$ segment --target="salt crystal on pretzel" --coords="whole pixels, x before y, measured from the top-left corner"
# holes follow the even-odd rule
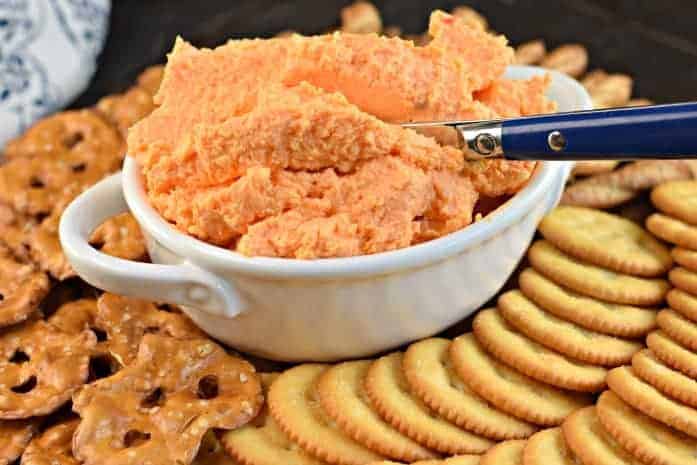
[[[72,453],[72,438],[79,421],[78,419],[71,419],[56,424],[48,428],[39,436],[32,439],[22,456],[21,465],[79,465],[79,461],[75,459]]]
[[[0,465],[8,465],[14,463],[21,456],[37,429],[37,422],[34,420],[17,420],[15,421],[0,421]]]
[[[0,335],[0,419],[21,419],[49,414],[56,410],[70,399],[73,393],[84,384],[88,377],[90,355],[97,342],[92,331],[85,331],[75,334],[68,334],[42,320],[26,322],[7,330]]]
[[[204,435],[213,428],[227,430],[238,428],[253,419],[260,409],[263,402],[260,382],[252,366],[243,360],[227,355],[221,347],[206,339],[181,340],[148,333],[142,340],[136,360],[116,374],[86,386],[73,398],[73,408],[82,418],[73,440],[73,450],[76,457],[87,465],[98,464],[189,464],[195,459]]]
[[[93,232],[90,238],[90,243],[99,249],[104,253],[117,257],[129,260],[143,260],[147,255],[147,251],[144,237],[140,228],[134,217],[129,213],[123,213],[105,221]]]
[[[49,322],[64,331],[70,333],[76,333],[89,329],[99,334],[95,354],[109,354],[122,366],[130,364],[136,357],[141,340],[145,334],[158,334],[178,338],[199,338],[204,335],[191,321],[181,314],[161,310],[154,304],[144,300],[104,293],[97,299],[83,299],[63,305],[49,318]]]
[[[39,303],[48,293],[50,286],[49,281],[45,273],[36,269],[34,265],[21,262],[14,258],[8,249],[0,245],[0,328],[24,321],[37,311]]]

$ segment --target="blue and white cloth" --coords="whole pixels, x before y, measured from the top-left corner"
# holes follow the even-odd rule
[[[0,0],[0,150],[7,141],[21,133],[39,118],[66,106],[87,87],[97,67],[97,58],[102,50],[108,29],[111,0]]]

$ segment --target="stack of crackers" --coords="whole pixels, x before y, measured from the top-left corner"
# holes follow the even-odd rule
[[[335,364],[302,364],[280,372],[257,374],[254,367],[207,337],[176,307],[100,292],[78,279],[63,256],[57,235],[59,217],[72,198],[121,166],[126,129],[156,108],[153,99],[162,77],[162,67],[152,67],[125,93],[103,98],[95,108],[59,113],[42,121],[6,147],[0,175],[0,464],[106,463],[227,465],[350,465],[406,463],[425,465],[614,465],[618,464],[691,465],[697,456],[697,208],[697,185],[689,162],[592,163],[579,165],[564,202],[607,209],[636,196],[641,190],[655,187],[650,198],[659,212],[648,216],[645,229],[624,217],[581,206],[560,206],[544,219],[514,288],[499,296],[496,307],[479,311],[470,331],[452,340],[437,337],[415,342],[403,350],[376,358]],[[631,78],[598,70],[587,74],[588,54],[580,44],[566,44],[548,53],[540,40],[517,47],[518,63],[543,65],[582,78],[598,107],[648,103],[631,99]],[[133,217],[125,213],[107,221],[92,234],[91,243],[106,253],[132,260],[148,260],[143,237]],[[342,31],[401,35],[397,27],[383,27],[379,11],[369,2],[357,2],[341,11]],[[486,19],[468,7],[452,11],[478,28],[489,28]],[[428,42],[427,36],[412,36],[416,43]],[[659,311],[666,299],[670,307]]]
[[[625,366],[647,355],[644,337],[655,328],[659,313],[655,307],[663,302],[671,286],[664,277],[674,264],[669,249],[635,222],[605,212],[579,207],[559,207],[544,219],[539,229],[544,238],[531,247],[528,256],[531,266],[520,273],[520,289],[506,292],[499,298],[497,308],[480,310],[473,321],[473,331],[453,339],[431,338],[414,343],[405,350],[371,360],[347,362],[332,366],[315,364],[300,365],[267,379],[268,411],[262,418],[263,428],[275,432],[264,437],[256,424],[223,434],[222,444],[237,461],[257,465],[271,463],[254,454],[254,450],[292,462],[302,461],[346,465],[358,465],[370,462],[494,464],[571,464],[632,463],[631,456],[641,457],[633,447],[624,448],[623,436],[610,426],[599,426],[594,405],[599,394],[629,369]],[[696,442],[664,425],[662,432],[685,442],[680,453]],[[685,411],[677,422],[685,426],[690,417]],[[650,432],[639,431],[634,437],[649,440]],[[610,391],[600,395],[601,401],[613,395]],[[284,437],[283,443],[270,439]]]

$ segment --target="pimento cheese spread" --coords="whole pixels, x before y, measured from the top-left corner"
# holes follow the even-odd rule
[[[202,240],[249,255],[306,259],[363,255],[401,248],[448,234],[470,224],[477,200],[515,193],[525,185],[535,166],[534,162],[491,161],[465,162],[459,150],[396,124],[411,121],[513,117],[554,111],[554,104],[544,96],[548,78],[514,81],[501,77],[514,56],[504,37],[494,36],[438,10],[430,18],[431,43],[420,47],[404,39],[343,33],[319,36],[231,41],[215,49],[197,49],[179,38],[168,60],[162,84],[155,98],[158,108],[128,132],[129,153],[140,162],[151,204],[179,229]]]

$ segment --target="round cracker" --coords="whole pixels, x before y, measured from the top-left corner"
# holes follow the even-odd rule
[[[542,345],[515,331],[495,309],[487,309],[479,312],[473,322],[473,331],[479,343],[496,358],[526,375],[541,382],[565,389],[590,392],[598,392],[605,387],[605,377],[608,371],[602,367],[581,363],[549,349]]]
[[[690,249],[697,249],[697,228],[677,219],[658,213],[654,213],[647,218],[645,224],[646,228],[652,233],[659,238],[682,247]]]
[[[697,324],[685,318],[679,313],[670,309],[664,309],[659,312],[657,316],[657,323],[660,329],[672,339],[681,345],[694,352],[697,352]]]
[[[676,247],[672,249],[671,254],[675,262],[684,267],[697,272],[697,250],[692,250],[680,247]]]
[[[583,465],[640,465],[640,463],[631,456],[609,436],[599,421],[595,406],[582,409],[570,415],[561,426],[567,445]]]
[[[530,249],[528,255],[531,264],[537,271],[558,284],[585,295],[613,303],[650,306],[660,303],[671,286],[665,280],[641,278],[615,272],[581,262],[566,255],[547,241],[537,241]]]
[[[368,370],[364,384],[365,392],[373,407],[382,418],[403,434],[430,449],[449,455],[468,454],[481,454],[493,445],[493,441],[466,431],[438,416],[421,401],[410,393],[407,381],[402,371],[402,353],[394,353],[375,360]]]
[[[523,451],[522,465],[577,465],[573,455],[566,443],[560,427],[543,430],[530,437]]]
[[[336,427],[321,408],[316,390],[316,383],[320,376],[327,370],[328,366],[320,364],[303,364],[290,369],[279,376],[269,389],[268,400],[269,411],[283,432],[293,441],[314,457],[332,464],[345,465],[360,465],[385,458],[352,440]]]
[[[560,424],[569,413],[592,402],[588,396],[561,390],[539,382],[512,369],[496,360],[486,353],[476,340],[473,334],[469,333],[454,339],[449,350],[450,360],[457,374],[473,391],[501,410],[526,421],[543,426],[555,426]]]
[[[531,268],[527,268],[519,275],[519,285],[523,294],[546,311],[568,321],[573,322],[588,329],[608,335],[631,338],[644,336],[655,327],[656,310],[639,307],[609,303],[585,296],[560,286],[540,274]]]
[[[546,239],[560,250],[576,258],[592,264],[619,272],[638,276],[653,277],[662,275],[672,267],[672,258],[667,248],[637,224],[625,218],[598,210],[583,207],[561,206],[556,208],[542,220],[538,229]]]
[[[629,362],[634,354],[644,346],[640,342],[627,340],[591,331],[573,323],[565,321],[543,310],[528,299],[518,290],[507,292],[500,297],[498,303],[502,316],[514,327],[530,338],[547,347],[575,359],[591,364],[607,366],[618,366]]]
[[[697,273],[681,267],[676,267],[671,270],[669,274],[669,279],[674,286],[686,292],[697,295]]]
[[[657,389],[666,395],[687,405],[697,408],[697,381],[681,373],[670,368],[663,363],[648,349],[638,352],[633,358],[632,363],[632,367],[637,376]]]
[[[660,210],[665,213],[691,224],[697,224],[697,181],[690,180],[684,181],[675,181],[662,184],[653,189],[651,196],[652,203]]]
[[[435,458],[437,455],[399,432],[372,410],[363,388],[364,379],[372,361],[368,360],[363,360],[342,363],[334,366],[327,370],[320,378],[317,385],[317,392],[321,406],[328,416],[332,418],[343,432],[357,442],[379,454],[401,461],[410,462]]]
[[[599,420],[605,429],[621,446],[642,462],[651,465],[693,465],[697,455],[697,440],[676,431],[635,410],[611,391],[606,391],[600,396],[597,406],[597,413]]]
[[[667,294],[666,299],[668,304],[672,309],[694,322],[697,322],[697,297],[679,289],[673,289]]]
[[[220,442],[227,453],[236,461],[243,465],[275,465],[279,464],[292,465],[322,465],[322,462],[314,458],[305,452],[288,438],[281,430],[276,422],[266,409],[263,409],[253,421],[238,429],[224,432],[220,438]],[[263,390],[266,396],[269,388],[279,375],[275,373],[260,373]]]
[[[487,451],[481,458],[479,465],[522,465],[523,451],[527,442],[526,440],[508,440],[498,444]]]
[[[656,356],[666,364],[692,378],[697,378],[697,353],[692,352],[674,341],[663,332],[659,330],[649,334],[646,341],[649,348],[654,352]]]
[[[528,437],[538,429],[531,424],[498,410],[476,394],[466,385],[452,369],[448,355],[448,349],[451,343],[448,339],[431,338],[412,344],[406,351],[402,365],[404,374],[413,393],[442,417],[463,428],[485,437],[498,440]]]
[[[665,396],[654,387],[640,379],[631,367],[617,367],[609,372],[607,379],[608,385],[612,391],[625,401],[647,415],[663,423],[692,436],[697,437],[697,410],[682,404]]]

